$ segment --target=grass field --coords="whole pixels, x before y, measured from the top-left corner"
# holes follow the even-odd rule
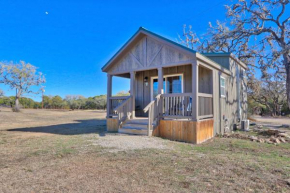
[[[14,113],[9,109],[0,109],[0,192],[146,192],[290,192],[290,143],[285,143],[277,146],[243,140],[226,138],[215,138],[200,145],[194,145],[170,141],[154,137],[130,136],[105,133],[105,111],[64,111],[42,110],[24,110],[20,113]]]

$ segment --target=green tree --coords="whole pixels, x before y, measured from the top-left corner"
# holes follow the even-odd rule
[[[61,97],[57,95],[53,97],[52,97],[51,101],[52,99],[52,107],[55,108],[62,108],[63,106],[63,101]]]
[[[37,103],[35,101],[29,98],[23,97],[22,98],[21,97],[19,101],[21,105],[23,108],[33,108],[35,103]]]
[[[96,108],[99,109],[105,109],[107,104],[107,96],[105,95],[102,95],[94,97],[94,99],[96,103]]]
[[[52,98],[53,97],[49,96],[44,95],[43,98],[44,108],[52,108]]]
[[[131,94],[129,92],[125,91],[121,91],[115,94],[117,95],[114,96],[129,96]]]

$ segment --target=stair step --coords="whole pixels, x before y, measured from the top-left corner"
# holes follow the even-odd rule
[[[127,123],[125,124],[124,124],[122,128],[131,129],[140,129],[147,130],[147,125],[139,124],[135,124]]]
[[[127,120],[126,124],[133,124],[144,125],[148,125],[148,119],[129,119],[131,120]],[[156,125],[156,124],[155,120],[152,124],[152,125]]]
[[[141,120],[135,119],[131,119],[126,122],[129,124],[135,124],[144,125],[148,125],[148,120]]]
[[[129,129],[122,127],[124,128],[120,128],[119,131],[119,133],[129,134],[138,135],[147,135],[147,130],[139,129]]]

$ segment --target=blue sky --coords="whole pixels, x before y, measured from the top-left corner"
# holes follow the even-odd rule
[[[142,26],[154,32],[173,40],[177,39],[178,35],[182,33],[183,24],[191,24],[197,33],[204,33],[210,21],[225,20],[225,12],[224,5],[229,1],[223,0],[201,0],[167,1],[163,0],[129,1],[118,0],[114,1],[78,0],[62,0],[20,1],[0,1],[0,61],[16,61],[23,60],[37,66],[39,71],[46,75],[46,95],[59,95],[63,97],[70,94],[82,95],[86,97],[106,94],[106,74],[101,72],[101,68],[128,39]],[[113,92],[129,89],[129,81],[115,77],[113,81]],[[7,95],[13,95],[16,91],[7,89],[4,85],[0,85]],[[29,95],[35,100],[40,101],[40,96]]]

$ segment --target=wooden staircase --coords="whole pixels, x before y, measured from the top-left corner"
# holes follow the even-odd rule
[[[148,118],[133,118],[135,119],[130,119],[125,122],[119,129],[119,133],[129,134],[138,135],[148,135]],[[151,135],[152,131],[150,131],[149,135]]]
[[[132,105],[132,96],[128,97],[125,98],[124,101],[118,102],[118,106],[111,110],[112,117],[115,117],[118,121],[119,125],[118,132],[126,134],[143,135],[151,136],[154,129],[159,121],[159,115],[162,109],[161,96],[161,94],[158,94],[155,99],[148,104],[143,110],[144,113],[148,113],[148,118],[135,118],[131,119],[133,110]],[[117,101],[121,100],[118,97]]]

